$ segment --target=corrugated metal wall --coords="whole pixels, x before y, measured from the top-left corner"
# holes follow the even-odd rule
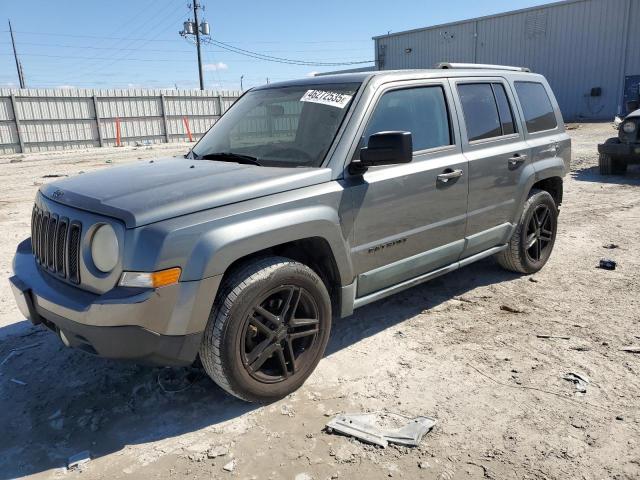
[[[376,37],[376,58],[381,69],[430,68],[439,62],[468,62],[526,66],[546,76],[556,95],[566,120],[588,120],[611,119],[617,112],[621,101],[624,75],[640,75],[640,50],[637,43],[640,38],[640,0],[571,0],[569,1],[429,28]],[[590,96],[593,87],[601,87],[602,96]]]
[[[41,89],[0,89],[0,154],[102,146],[112,146],[116,144],[116,120],[119,119],[122,145],[146,141],[156,143],[188,140],[184,119],[186,118],[194,139],[199,138],[231,105],[242,93],[235,91],[159,90],[131,89],[127,90]]]
[[[630,0],[631,4],[627,28],[625,50],[626,48],[625,65],[625,76],[640,75],[640,47],[639,43],[640,39],[640,1],[636,0]]]

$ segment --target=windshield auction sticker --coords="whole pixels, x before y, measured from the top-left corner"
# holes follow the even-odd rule
[[[352,97],[352,96],[335,92],[316,90],[308,90],[299,101],[305,102],[318,103],[339,108],[343,108],[348,104]]]

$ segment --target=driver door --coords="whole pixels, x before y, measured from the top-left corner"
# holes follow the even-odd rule
[[[369,135],[383,131],[411,131],[414,151],[412,163],[372,167],[352,184],[354,203],[354,238],[352,256],[357,275],[357,297],[362,297],[458,261],[463,250],[467,210],[468,183],[467,174],[468,163],[461,151],[459,135],[451,113],[453,107],[449,85],[442,80],[390,86],[381,91],[374,100],[363,132],[361,145],[366,145]]]

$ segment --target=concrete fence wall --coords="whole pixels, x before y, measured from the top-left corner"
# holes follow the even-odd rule
[[[0,154],[4,154],[116,145],[118,122],[120,126],[121,145],[130,145],[138,142],[162,143],[188,140],[186,121],[194,140],[198,139],[232,104],[242,93],[238,91],[163,90],[129,89],[123,90],[58,89],[0,89]]]

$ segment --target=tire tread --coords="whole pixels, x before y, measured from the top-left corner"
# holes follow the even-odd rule
[[[600,154],[598,163],[599,165],[599,171],[600,175],[622,175],[626,173],[627,169],[627,163],[623,160],[614,158],[607,154]]]
[[[599,171],[600,175],[613,175],[613,160],[610,155],[604,154],[600,154],[598,163],[599,165]]]

